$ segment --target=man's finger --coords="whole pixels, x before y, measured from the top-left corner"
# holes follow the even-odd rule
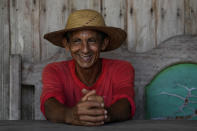
[[[82,92],[84,95],[88,93],[90,91],[88,90],[84,88],[83,87]]]
[[[104,103],[101,103],[93,101],[83,101],[85,102],[81,102],[81,103],[77,105],[78,110],[82,109],[86,109],[97,108],[104,108]]]
[[[97,94],[96,93],[96,91],[94,90],[92,90],[88,92],[82,99],[82,101],[86,101],[87,100],[89,96]]]
[[[95,116],[102,115],[106,115],[107,117],[107,110],[106,110],[103,108],[92,108],[90,109],[84,109],[78,110],[77,114],[80,115],[88,115]]]
[[[88,97],[88,101],[96,101],[100,103],[104,103],[104,100],[102,96],[94,95]]]

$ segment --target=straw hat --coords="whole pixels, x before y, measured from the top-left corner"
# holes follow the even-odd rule
[[[44,38],[51,42],[52,43],[57,46],[64,47],[62,43],[63,38],[65,37],[65,33],[69,31],[81,30],[86,29],[91,29],[103,32],[107,34],[109,36],[110,40],[110,41],[105,51],[108,51],[113,50],[117,48],[123,43],[126,38],[126,32],[123,30],[119,28],[106,26],[103,18],[101,14],[96,11],[87,9],[82,9],[84,10],[78,10],[70,14],[65,29],[53,32],[48,33],[44,35]]]

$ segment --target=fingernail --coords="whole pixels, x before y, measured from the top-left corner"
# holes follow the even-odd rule
[[[107,115],[105,115],[105,119],[107,119]]]
[[[104,107],[104,103],[101,103],[101,107]]]
[[[105,110],[104,113],[107,114],[107,110]]]
[[[101,122],[101,124],[104,124],[104,122]]]

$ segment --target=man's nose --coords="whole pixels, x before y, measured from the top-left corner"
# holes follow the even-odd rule
[[[83,53],[88,53],[89,51],[89,47],[87,42],[85,40],[82,45],[82,49],[81,49]]]

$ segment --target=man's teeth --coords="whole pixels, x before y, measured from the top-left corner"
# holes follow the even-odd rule
[[[81,56],[84,61],[89,61],[91,58],[90,54],[89,56]]]

